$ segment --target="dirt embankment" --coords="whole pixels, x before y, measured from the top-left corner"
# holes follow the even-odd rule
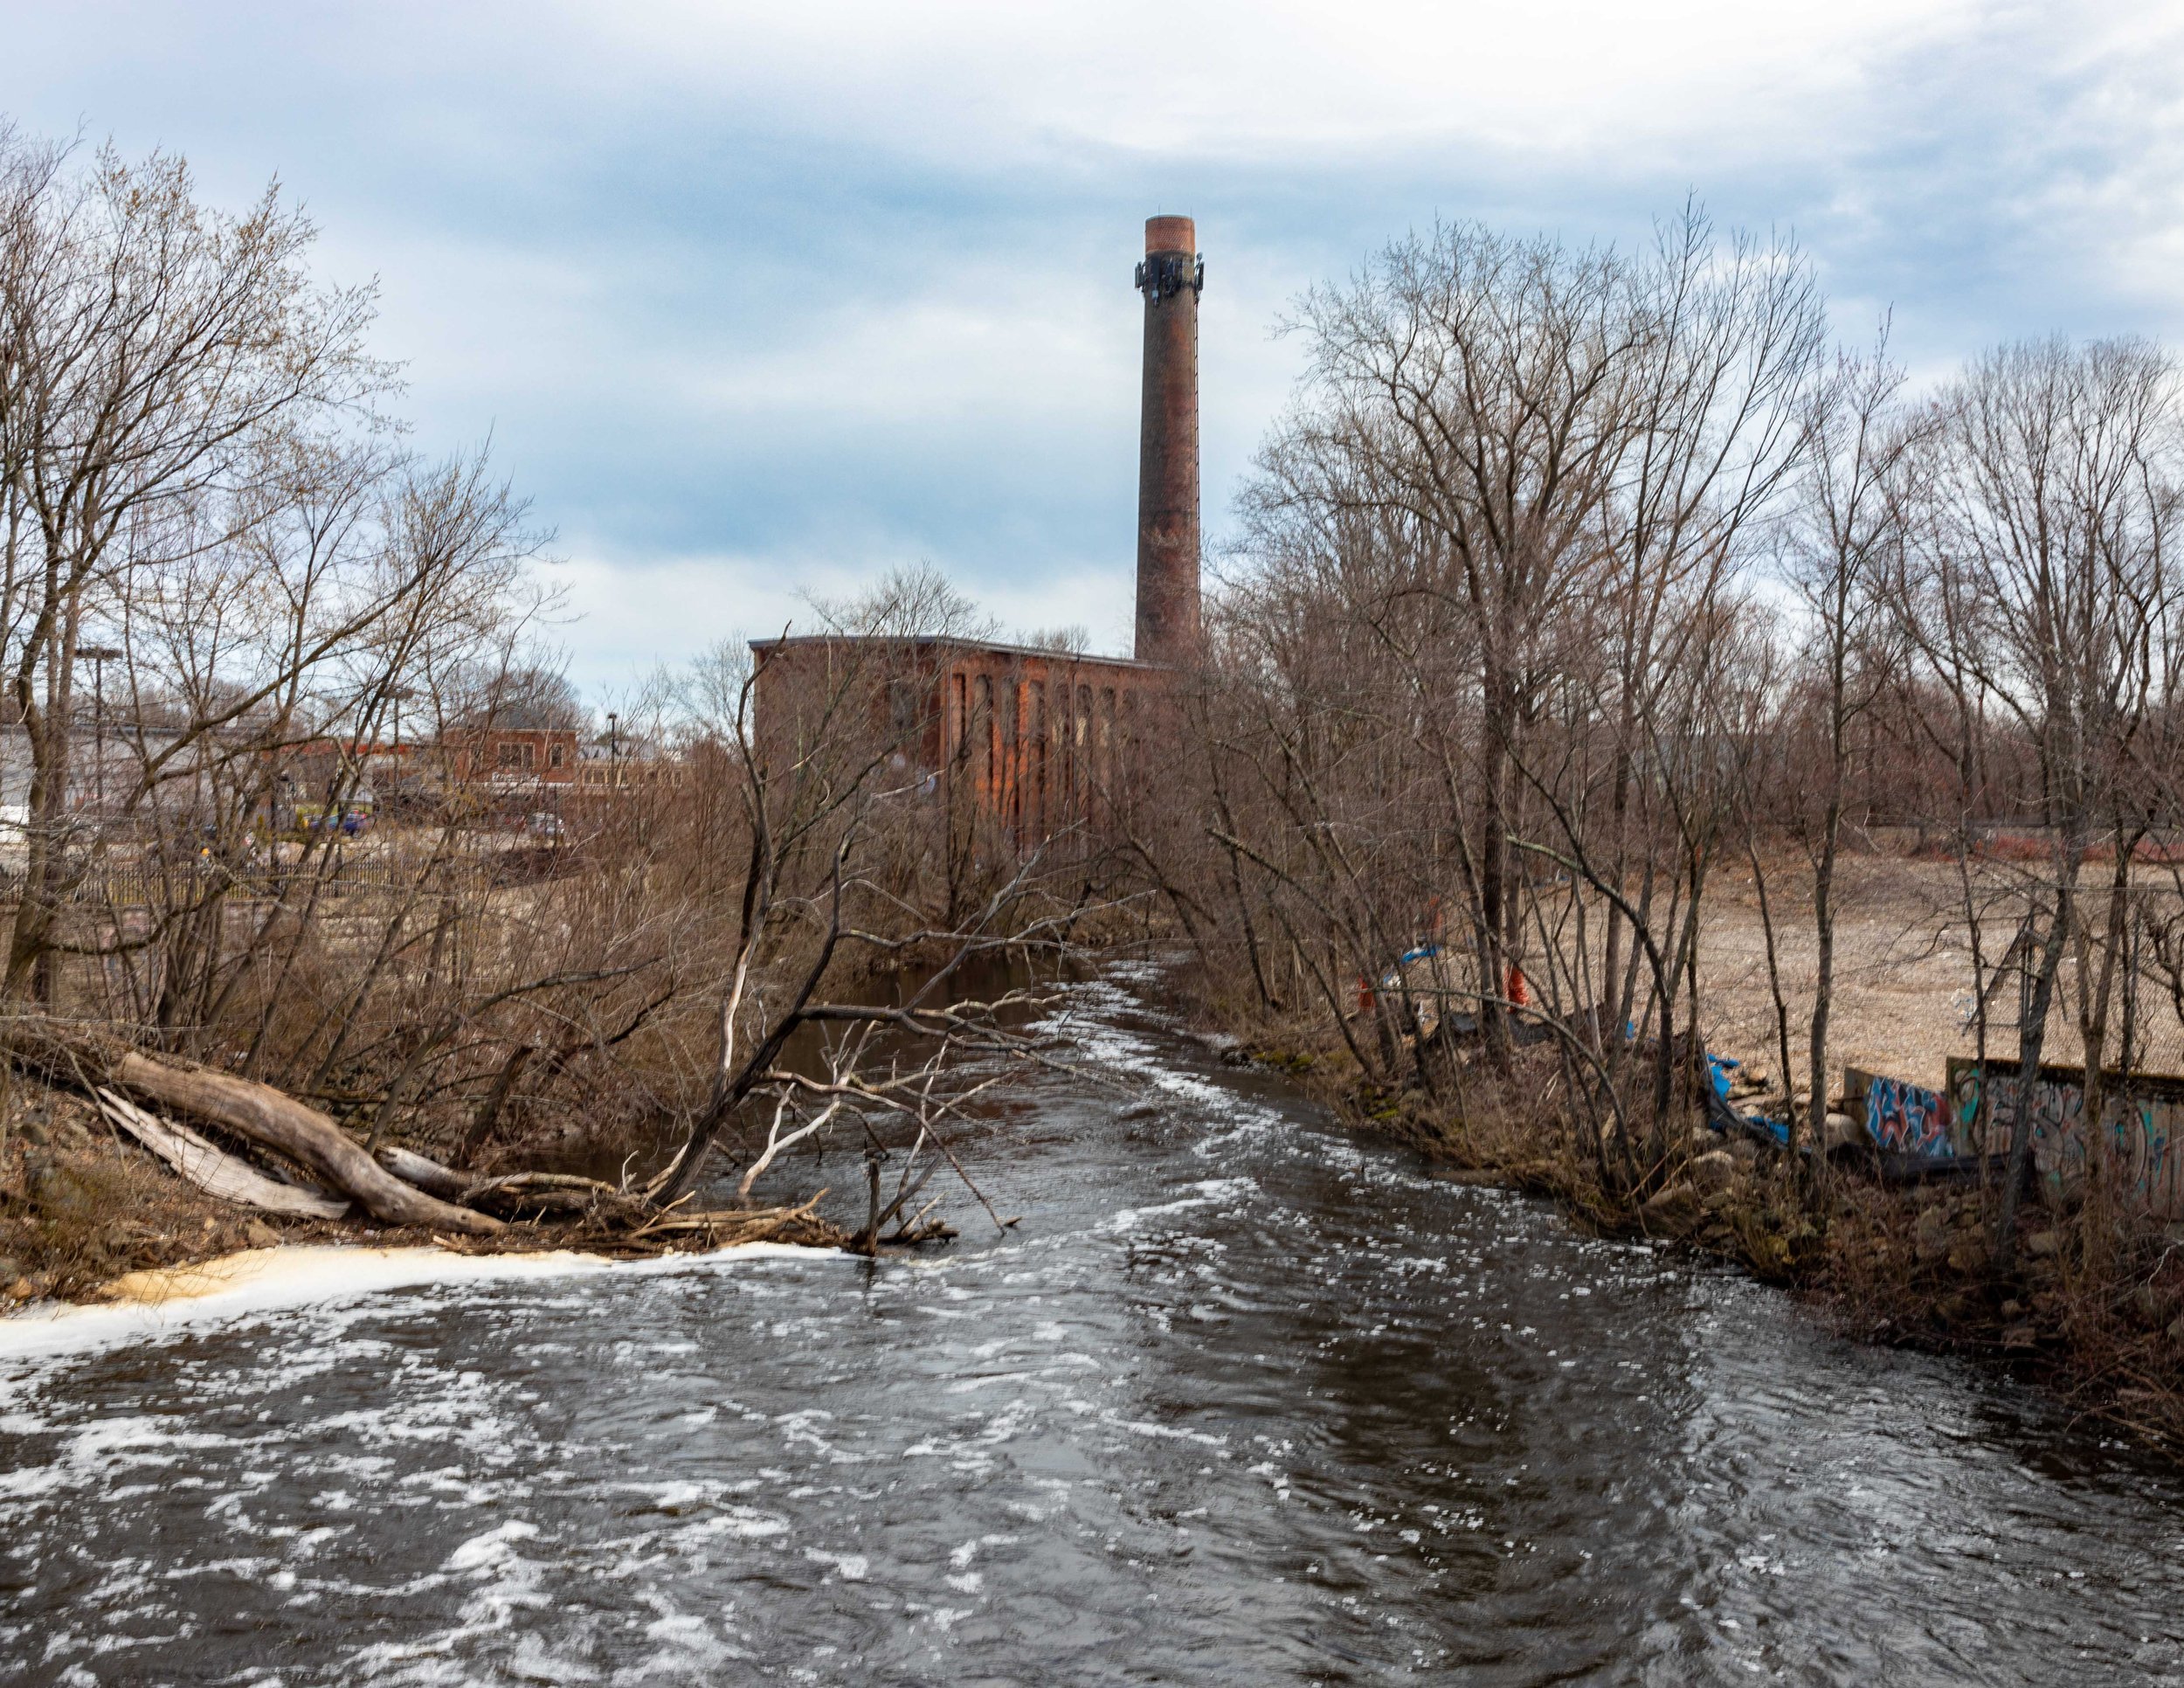
[[[324,1221],[276,1223],[197,1191],[138,1150],[121,1146],[87,1102],[54,1092],[25,1092],[17,1082],[16,1118],[0,1157],[0,1306],[45,1297],[77,1300],[90,1298],[104,1283],[131,1270],[172,1266],[291,1239],[325,1239],[349,1235],[349,1226]]]

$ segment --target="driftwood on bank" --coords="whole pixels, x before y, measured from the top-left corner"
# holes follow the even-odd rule
[[[819,1217],[814,1210],[828,1191],[822,1189],[799,1206],[789,1207],[693,1211],[680,1207],[664,1210],[606,1245],[612,1250],[638,1254],[651,1253],[676,1241],[715,1249],[760,1242],[786,1242],[804,1246],[844,1248],[853,1242],[847,1232]]]
[[[376,1152],[377,1160],[390,1173],[429,1194],[451,1201],[460,1201],[474,1180],[424,1155],[395,1145],[383,1145]]]
[[[94,1093],[102,1087],[128,1092],[168,1109],[199,1117],[291,1159],[384,1222],[472,1235],[490,1235],[504,1228],[501,1220],[436,1198],[389,1173],[327,1116],[269,1085],[209,1069],[152,1059],[89,1028],[41,1017],[17,1020],[0,1028],[0,1044],[15,1061],[48,1077]]]
[[[577,1218],[639,1224],[653,1211],[641,1195],[589,1177],[541,1172],[522,1172],[494,1177],[460,1173],[422,1153],[388,1145],[377,1149],[377,1159],[388,1172],[426,1193],[471,1207],[481,1207],[510,1219]]]
[[[170,1107],[204,1117],[238,1134],[287,1155],[353,1199],[383,1222],[486,1235],[502,1228],[499,1219],[434,1198],[386,1172],[328,1117],[268,1085],[201,1068],[184,1069],[128,1051],[109,1069],[114,1084]]]
[[[93,1028],[38,1017],[0,1023],[0,1055],[48,1081],[90,1093],[110,1118],[193,1183],[212,1193],[281,1213],[331,1218],[350,1211],[341,1193],[384,1222],[420,1226],[499,1249],[521,1237],[487,1207],[513,1220],[561,1219],[590,1247],[622,1256],[648,1256],[693,1245],[714,1249],[762,1242],[840,1249],[854,1239],[814,1211],[824,1190],[799,1207],[692,1211],[683,1202],[658,1206],[639,1192],[573,1174],[534,1172],[486,1177],[463,1173],[413,1151],[384,1145],[373,1158],[327,1116],[271,1086],[214,1070],[148,1056]],[[318,1192],[267,1176],[184,1126],[149,1112],[123,1091],[165,1109],[197,1116],[303,1166],[336,1193]],[[910,1223],[886,1241],[898,1243],[952,1234],[947,1227]]]
[[[270,1178],[184,1126],[152,1115],[112,1090],[101,1088],[98,1093],[101,1111],[108,1120],[136,1139],[187,1181],[218,1198],[275,1214],[308,1218],[340,1218],[350,1212],[350,1202]]]

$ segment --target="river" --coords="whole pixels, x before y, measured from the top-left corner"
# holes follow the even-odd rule
[[[1539,1203],[1435,1180],[1410,1157],[1346,1136],[1267,1076],[1232,1070],[1117,982],[1075,988],[1069,1033],[1088,1061],[1152,1085],[1158,1110],[1051,1076],[1012,1100],[974,1145],[975,1170],[1013,1231],[964,1219],[961,1242],[915,1257],[744,1259],[501,1283],[441,1283],[192,1326],[131,1346],[0,1360],[0,1681],[42,1684],[622,1684],[2115,1683],[2184,1681],[2184,1485],[2167,1468],[2078,1430],[2006,1379],[1839,1340],[1777,1291],[1639,1246],[1587,1238]]]

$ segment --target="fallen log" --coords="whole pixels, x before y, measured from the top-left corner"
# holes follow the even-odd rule
[[[643,1222],[654,1211],[641,1195],[596,1180],[569,1174],[522,1173],[474,1181],[464,1192],[464,1203],[510,1216],[581,1218],[594,1225],[635,1225]]]
[[[844,1234],[816,1216],[815,1208],[828,1192],[823,1188],[799,1207],[705,1211],[670,1208],[643,1222],[627,1234],[628,1242],[669,1235],[715,1237],[745,1233],[769,1235],[785,1228],[805,1225],[824,1228],[836,1240]]]
[[[101,1113],[120,1129],[124,1130],[190,1184],[220,1199],[280,1214],[330,1219],[346,1216],[351,1207],[348,1201],[272,1179],[185,1127],[150,1114],[108,1089],[98,1091]]]
[[[536,1172],[525,1172],[466,1180],[465,1195],[470,1197],[502,1191],[557,1190],[585,1193],[608,1197],[619,1197],[628,1193],[616,1186],[581,1175]]]
[[[469,1177],[422,1154],[391,1145],[383,1145],[376,1152],[378,1161],[390,1174],[430,1194],[451,1201],[460,1200],[473,1180]]]
[[[143,1055],[100,1027],[32,1013],[0,1020],[0,1055],[46,1083],[98,1097],[108,1117],[203,1187],[212,1188],[197,1173],[240,1191],[239,1173],[274,1211],[320,1214],[321,1209],[279,1206],[300,1197],[331,1207],[328,1218],[348,1211],[336,1198],[345,1193],[377,1220],[439,1231],[442,1245],[466,1252],[496,1251],[521,1237],[492,1214],[440,1198],[435,1188],[526,1214],[559,1213],[580,1221],[570,1229],[590,1248],[625,1258],[655,1255],[693,1242],[715,1248],[759,1241],[840,1249],[853,1239],[814,1211],[825,1190],[798,1207],[691,1212],[683,1200],[656,1207],[639,1192],[570,1173],[522,1173],[483,1179],[459,1173],[415,1152],[384,1147],[376,1160],[330,1117],[273,1086],[204,1068]],[[331,1186],[331,1193],[268,1176],[174,1121],[158,1117],[117,1092],[126,1091],[165,1108],[197,1116],[304,1167]],[[913,1221],[899,1228],[909,1240],[950,1233],[945,1227]],[[460,1237],[488,1240],[466,1248]]]
[[[470,1235],[490,1235],[504,1228],[501,1221],[429,1194],[386,1171],[326,1116],[266,1084],[201,1068],[182,1068],[127,1050],[107,1064],[110,1083],[170,1108],[200,1115],[249,1139],[287,1155],[353,1199],[374,1217],[386,1222]]]
[[[507,1219],[585,1216],[599,1221],[619,1217],[634,1224],[649,1211],[640,1197],[600,1180],[577,1175],[529,1172],[487,1177],[460,1173],[420,1153],[386,1145],[377,1151],[377,1159],[388,1172],[425,1192],[471,1207],[486,1209]]]
[[[496,1189],[483,1192],[474,1199],[474,1205],[506,1219],[536,1221],[579,1218],[612,1219],[616,1215],[602,1213],[598,1199],[586,1193],[548,1188],[540,1190]]]

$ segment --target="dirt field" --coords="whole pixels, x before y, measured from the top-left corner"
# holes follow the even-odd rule
[[[1973,1052],[1973,974],[1953,863],[1857,855],[1839,865],[1835,993],[1829,1039],[1830,1092],[1841,1088],[1841,1069],[1846,1063],[1938,1090],[1950,1055]],[[1713,888],[1701,936],[1707,1043],[1716,1053],[1740,1057],[1779,1083],[1780,1062],[1759,901],[1748,871]],[[1816,965],[1808,874],[1770,868],[1769,892],[1795,1057],[1802,1062]],[[2008,930],[1982,938],[1988,955],[2009,940]]]
[[[1847,856],[1838,868],[1837,983],[1829,1041],[1829,1090],[1839,1091],[1846,1063],[1934,1089],[1942,1085],[1949,1056],[1973,1053],[1974,977],[1956,864],[1887,854]],[[1775,1076],[1779,1063],[1758,899],[1748,868],[1711,887],[1702,941],[1703,1013],[1709,1047]],[[1814,974],[1809,871],[1801,861],[1769,868],[1769,893],[1792,1024],[1793,1054],[1801,1062]],[[2139,1071],[2184,1076],[2184,1024],[2143,951],[2134,1020]],[[2022,869],[1998,861],[1982,868],[1980,895],[1987,903],[1981,943],[1984,963],[1992,971],[2010,943],[2026,902]],[[2076,963],[2065,958],[2048,1027],[2049,1059],[2072,1064],[2083,1056],[2077,1027]],[[1994,1052],[2015,1055],[2017,988],[2014,974],[1991,991],[1989,1026]],[[2173,868],[2149,865],[2134,875],[2153,914],[2174,916],[2178,891]],[[2081,894],[2096,902],[2106,896],[2106,868],[2089,864]],[[2119,1009],[2111,1013],[2111,1038],[2118,1036]]]

